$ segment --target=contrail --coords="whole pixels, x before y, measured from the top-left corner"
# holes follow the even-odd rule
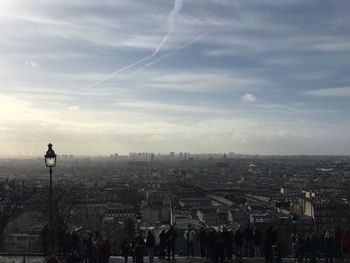
[[[190,41],[185,43],[166,53],[151,61],[135,70],[134,73],[139,71],[145,68],[157,63],[165,58],[169,57],[170,56],[179,50],[187,47],[198,41],[203,38],[212,33],[216,31],[214,30],[210,30],[206,32],[198,36],[197,36]]]
[[[167,41],[174,29],[175,25],[175,19],[178,13],[181,11],[183,0],[175,0],[174,6],[170,13],[168,17],[167,26],[167,34],[164,36],[162,40],[155,49],[153,53],[130,64],[116,71],[111,73],[89,85],[87,88],[91,88],[113,77],[114,76],[119,74],[126,70],[135,66],[154,57],[161,49]]]

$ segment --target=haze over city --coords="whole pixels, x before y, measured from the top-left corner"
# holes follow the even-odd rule
[[[58,154],[92,155],[137,152],[232,152],[248,154],[313,154],[350,155],[350,130],[349,115],[350,107],[349,62],[350,58],[349,15],[350,2],[344,1],[287,1],[179,0],[173,1],[155,0],[81,1],[4,0],[0,4],[0,28],[2,35],[0,42],[0,156],[41,155],[45,152],[47,143],[52,142]]]

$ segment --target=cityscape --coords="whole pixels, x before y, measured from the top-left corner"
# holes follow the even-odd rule
[[[73,155],[58,155],[52,175],[53,189],[53,219],[51,223],[58,232],[52,241],[57,248],[63,244],[60,236],[77,234],[83,240],[87,233],[98,231],[108,240],[112,256],[123,256],[122,245],[124,238],[131,242],[140,231],[146,233],[151,230],[155,237],[156,255],[160,255],[160,234],[173,226],[177,234],[175,249],[175,256],[186,256],[188,243],[185,234],[190,224],[195,234],[192,256],[199,257],[207,257],[207,248],[197,239],[201,230],[207,231],[214,228],[218,233],[229,230],[232,234],[239,229],[243,234],[243,257],[263,256],[265,252],[263,240],[265,232],[272,226],[277,236],[279,248],[285,257],[293,257],[293,244],[291,240],[293,233],[302,233],[305,239],[317,234],[318,240],[327,232],[341,231],[341,241],[349,240],[350,156],[274,156],[246,155],[232,153],[222,154],[204,154],[178,153],[160,154],[141,152],[125,156],[115,153],[108,156],[88,157],[77,157]],[[0,176],[2,193],[1,204],[2,231],[2,251],[9,253],[40,254],[43,250],[42,244],[43,232],[49,220],[49,175],[43,157],[22,159],[4,159],[0,161],[1,172]],[[247,230],[260,230],[259,252],[254,249],[255,245],[246,240]],[[232,235],[232,255],[236,252]],[[79,250],[84,251],[84,243]]]

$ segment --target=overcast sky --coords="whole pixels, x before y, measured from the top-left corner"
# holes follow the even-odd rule
[[[0,8],[0,155],[36,155],[45,153],[48,142],[53,143],[58,154],[125,154],[132,151],[169,152],[226,152],[272,154],[350,154],[350,2],[333,0],[289,0],[240,0],[98,0],[1,0]]]

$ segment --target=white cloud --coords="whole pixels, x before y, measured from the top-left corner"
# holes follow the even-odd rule
[[[30,67],[34,69],[38,67],[38,64],[34,61],[25,61],[25,65]]]
[[[88,111],[84,110],[72,111],[63,105],[59,108],[41,108],[26,101],[12,97],[0,95],[0,127],[6,127],[6,129],[0,129],[0,142],[2,146],[2,154],[13,154],[22,150],[27,153],[32,151],[40,153],[48,141],[53,142],[58,153],[89,154],[107,154],[111,152],[127,153],[131,151],[141,151],[168,152],[169,150],[199,152],[223,152],[232,151],[246,153],[254,153],[258,152],[267,154],[280,153],[320,153],[319,142],[327,142],[330,146],[335,143],[349,146],[348,137],[350,126],[343,123],[339,125],[313,123],[300,121],[281,120],[247,119],[243,117],[229,117],[225,120],[221,116],[216,119],[195,120],[191,119],[175,121],[174,117],[162,117],[157,114],[135,113],[124,111]],[[160,111],[173,106],[166,104],[156,104],[156,109]],[[335,146],[323,149],[324,153],[337,153]],[[143,103],[142,107],[147,108],[152,107],[151,104]],[[186,110],[203,110],[195,107]],[[332,137],[338,138],[336,142]],[[136,106],[132,104],[128,106]]]
[[[242,100],[245,102],[253,103],[257,101],[257,100],[256,96],[253,95],[249,93],[247,93],[242,96]]]
[[[226,111],[216,108],[191,105],[181,104],[161,103],[157,102],[141,101],[130,101],[128,102],[120,102],[113,105],[116,107],[124,107],[155,111],[162,112],[166,111],[167,112],[184,112],[205,113],[222,113]]]
[[[75,111],[80,110],[80,107],[78,106],[69,106],[68,109],[72,111]]]
[[[350,97],[350,87],[335,87],[337,88],[332,88],[318,89],[306,91],[305,94],[310,96],[327,97]]]

